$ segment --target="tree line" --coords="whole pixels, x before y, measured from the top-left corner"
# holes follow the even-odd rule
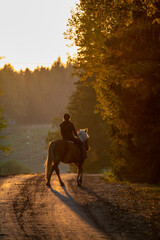
[[[160,150],[159,146],[160,138],[160,46],[160,0],[113,0],[80,0],[80,1],[68,22],[68,29],[65,34],[66,39],[73,41],[78,46],[77,57],[74,61],[76,74],[80,79],[77,89],[77,95],[82,99],[89,96],[91,91],[95,92],[92,104],[92,117],[87,117],[91,109],[87,109],[89,104],[88,99],[82,110],[78,101],[74,94],[70,100],[69,108],[77,124],[84,121],[84,127],[91,121],[96,121],[93,130],[97,139],[97,145],[100,137],[104,149],[99,152],[104,152],[105,145],[107,149],[109,145],[105,143],[107,136],[110,140],[110,156],[112,160],[112,167],[115,174],[119,179],[125,179],[134,181],[153,182],[158,182],[160,173]],[[100,112],[96,115],[93,118],[94,112]],[[85,88],[85,90],[80,91],[80,88]],[[76,110],[81,108],[80,112]],[[105,163],[107,166],[107,157]],[[81,97],[82,93],[85,96]],[[80,117],[83,113],[83,118]],[[100,131],[104,132],[101,135]]]
[[[68,63],[65,67],[62,63],[60,57],[53,64],[51,68],[42,67],[38,67],[32,71],[27,68],[23,71],[16,72],[10,64],[4,66],[0,71],[0,84],[3,94],[1,97],[1,103],[5,110],[5,114],[7,119],[14,120],[18,124],[43,123],[50,123],[54,116],[61,116],[65,110],[68,102],[68,99],[75,87],[73,83],[75,82],[77,78],[72,76],[73,69],[72,65]]]

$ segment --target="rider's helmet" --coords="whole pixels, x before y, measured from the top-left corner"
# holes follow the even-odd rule
[[[64,120],[69,120],[71,118],[69,114],[67,113],[65,113],[64,116]]]

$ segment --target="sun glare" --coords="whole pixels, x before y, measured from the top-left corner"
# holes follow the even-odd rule
[[[13,66],[15,70],[26,69],[27,67],[32,70],[39,66],[50,67],[56,59],[60,56],[63,63],[65,63],[67,59],[67,52],[72,56],[76,51],[75,47],[70,48],[66,46],[67,42],[64,38],[63,34],[67,28],[66,26],[69,18],[70,18],[70,11],[75,8],[78,1],[72,0],[62,0],[56,1],[50,0],[46,1],[40,0],[29,0],[27,1],[15,0],[13,5],[13,0],[6,0],[4,1],[0,0],[1,6],[0,23],[1,33],[0,56],[6,56],[0,60],[0,68],[9,63]]]
[[[38,67],[40,68],[43,67],[50,68],[52,65],[54,61],[51,63],[15,63],[7,62],[7,61],[2,63],[2,60],[0,63],[0,69],[2,69],[3,68],[5,64],[10,64],[16,71],[25,70],[27,68],[28,68],[32,71]]]

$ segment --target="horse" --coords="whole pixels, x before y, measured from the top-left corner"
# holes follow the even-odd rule
[[[64,140],[58,139],[60,140],[54,140],[49,143],[48,150],[48,154],[45,166],[46,166],[45,170],[45,174],[46,184],[49,188],[51,186],[50,183],[52,173],[55,171],[57,175],[61,186],[65,186],[60,176],[60,174],[58,166],[60,162],[70,164],[70,163],[74,163],[77,167],[78,168],[77,185],[80,186],[82,185],[83,171],[84,157],[83,157],[80,149],[75,143],[71,141]],[[87,154],[88,149],[89,151],[88,142],[89,137],[88,133],[88,129],[81,129],[77,134],[78,138],[81,142],[83,151],[83,154]]]

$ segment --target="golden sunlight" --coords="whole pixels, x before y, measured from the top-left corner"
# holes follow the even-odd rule
[[[69,48],[66,46],[67,42],[64,38],[63,34],[66,30],[66,26],[70,15],[70,10],[75,8],[76,4],[75,0],[68,0],[70,1],[63,0],[55,1],[49,0],[45,2],[41,0],[30,0],[26,1],[16,0],[14,2],[10,0],[5,0],[7,1],[2,1],[1,6],[0,23],[1,33],[0,56],[6,56],[0,62],[0,68],[9,63],[17,70],[24,69],[28,67],[32,70],[38,66],[45,66],[50,67],[55,60],[60,56],[63,63],[67,61],[67,52],[72,56],[76,49],[75,47]]]

